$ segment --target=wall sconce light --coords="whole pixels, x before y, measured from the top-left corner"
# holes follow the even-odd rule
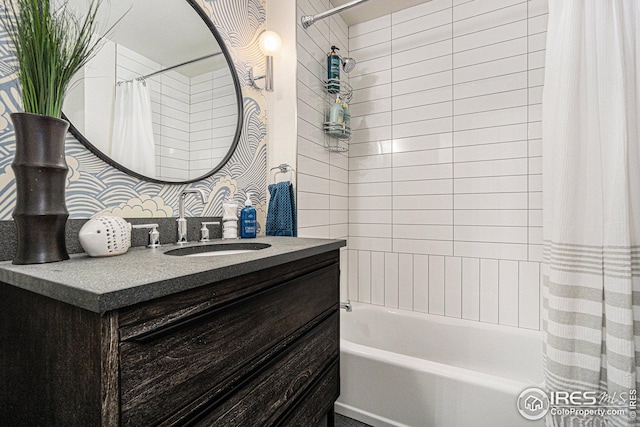
[[[273,31],[265,31],[260,35],[259,42],[260,48],[266,59],[265,70],[265,74],[260,76],[254,76],[252,67],[248,70],[248,76],[249,84],[258,89],[263,89],[257,86],[256,81],[265,78],[265,85],[264,90],[269,91],[273,91],[273,55],[279,51],[282,41],[279,35]]]

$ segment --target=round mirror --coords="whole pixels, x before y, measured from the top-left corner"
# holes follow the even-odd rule
[[[98,53],[76,77],[65,99],[63,110],[75,137],[98,156],[120,170],[144,180],[167,183],[187,183],[202,179],[214,173],[224,165],[232,154],[239,140],[242,123],[242,99],[239,82],[233,63],[219,34],[210,20],[194,0],[112,0],[102,4],[98,19],[105,30],[117,23]],[[87,0],[70,0],[68,4],[82,14],[87,8]]]

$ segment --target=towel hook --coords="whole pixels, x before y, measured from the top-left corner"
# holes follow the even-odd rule
[[[295,169],[293,168],[289,165],[285,163],[283,163],[279,165],[270,169],[270,175],[275,169],[276,171],[271,177],[271,183],[276,183],[277,175],[281,173],[284,174],[289,173],[290,175],[290,180],[293,184],[294,183],[295,173]]]

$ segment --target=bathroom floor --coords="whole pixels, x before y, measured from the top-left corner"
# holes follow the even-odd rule
[[[369,425],[339,414],[335,414],[335,427],[372,427]],[[316,427],[326,427],[326,420],[322,422]]]

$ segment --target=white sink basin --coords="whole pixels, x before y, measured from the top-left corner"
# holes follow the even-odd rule
[[[198,246],[193,246],[176,249],[166,252],[165,255],[188,257],[205,257],[231,255],[252,252],[259,250],[265,249],[271,246],[270,244],[260,243],[243,243],[236,242],[232,243],[207,244]]]
[[[247,249],[249,250],[230,250],[212,251],[183,255],[181,256],[190,257],[208,257],[213,256],[230,255],[250,252],[254,252],[256,250],[252,249]]]

